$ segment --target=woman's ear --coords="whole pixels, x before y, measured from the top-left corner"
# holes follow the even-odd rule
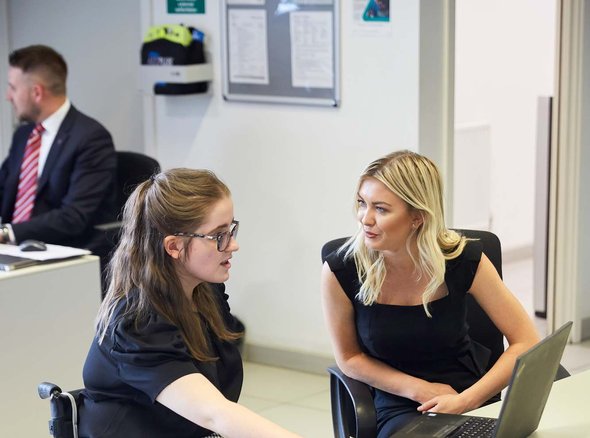
[[[412,221],[412,226],[414,229],[418,229],[423,223],[424,221],[424,217],[422,211],[414,211],[412,215],[413,216]]]
[[[178,236],[167,235],[164,239],[163,243],[165,251],[174,259],[177,260],[180,258],[180,254],[184,248],[184,243],[182,239]]]

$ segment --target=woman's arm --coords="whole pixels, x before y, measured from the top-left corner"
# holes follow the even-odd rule
[[[428,382],[414,377],[397,370],[378,360],[362,352],[358,344],[354,318],[354,308],[327,263],[324,263],[322,274],[322,300],[324,315],[332,343],[334,353],[338,366],[347,376],[366,383],[373,387],[423,403],[438,395],[445,394],[457,394],[452,387],[445,384]]]
[[[493,366],[480,380],[457,396],[453,397],[442,397],[434,398],[418,408],[423,411],[428,410],[433,412],[460,413],[474,409],[480,406],[491,397],[501,391],[508,383],[517,357],[537,343],[539,339],[533,323],[518,300],[508,289],[487,257],[483,253],[470,291],[481,307],[507,339],[509,346]]]
[[[156,401],[196,424],[228,438],[236,437],[269,438],[279,437],[284,438],[296,438],[300,436],[284,429],[242,406],[226,399],[210,381],[201,374],[195,373],[186,375],[176,380],[163,389],[157,397]]]

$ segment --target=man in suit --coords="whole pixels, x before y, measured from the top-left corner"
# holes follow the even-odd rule
[[[14,134],[10,150],[0,169],[0,243],[18,243],[28,239],[36,239],[49,243],[86,248],[99,253],[102,246],[103,233],[96,231],[94,225],[114,220],[114,207],[116,160],[113,142],[110,134],[100,123],[77,110],[70,102],[66,94],[67,65],[62,56],[50,47],[35,45],[16,50],[9,55],[7,99],[12,103],[17,117],[22,123]]]

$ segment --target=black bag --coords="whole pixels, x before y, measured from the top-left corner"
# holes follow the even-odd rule
[[[183,25],[161,25],[150,27],[143,42],[141,50],[141,65],[159,65],[163,66],[201,64],[205,62],[204,45],[203,47],[204,34],[196,28]],[[157,82],[154,86],[154,94],[177,95],[199,93],[203,93],[207,91],[208,82],[183,83]]]

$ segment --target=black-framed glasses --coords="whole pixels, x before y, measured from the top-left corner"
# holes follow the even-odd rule
[[[239,227],[239,221],[233,220],[228,231],[221,232],[212,235],[208,235],[195,233],[188,233],[180,232],[174,233],[174,236],[181,236],[195,238],[203,238],[217,241],[217,250],[221,252],[225,251],[229,245],[232,237],[237,238],[238,231]]]

